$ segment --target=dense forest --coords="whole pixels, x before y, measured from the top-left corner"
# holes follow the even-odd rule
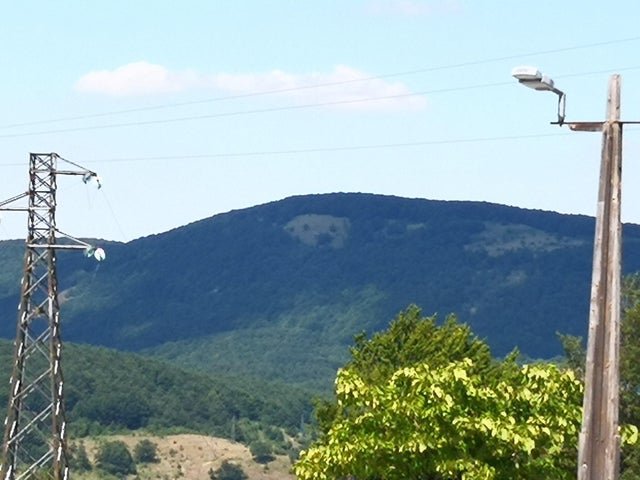
[[[269,383],[256,379],[198,374],[179,369],[168,364],[134,354],[87,346],[68,344],[65,349],[64,362],[67,414],[74,437],[141,429],[161,433],[185,431],[219,436],[249,443],[258,433],[284,429],[292,435],[299,433],[301,421],[309,421],[311,415],[313,395],[295,388]],[[10,342],[2,341],[0,345],[0,384],[8,385],[13,352]],[[0,388],[0,405],[7,405],[8,390]]]
[[[522,209],[480,202],[446,202],[362,194],[305,195],[208,218],[171,231],[125,243],[97,242],[107,250],[107,260],[99,264],[78,254],[61,254],[58,261],[63,314],[63,333],[65,340],[138,352],[167,359],[174,364],[209,373],[254,376],[327,392],[354,336],[363,331],[370,333],[386,328],[390,318],[410,304],[420,305],[427,314],[437,313],[442,317],[453,312],[487,342],[499,357],[517,347],[531,358],[549,358],[562,353],[555,332],[576,335],[586,334],[594,225],[593,218]],[[13,338],[23,241],[0,242],[0,337]],[[624,271],[640,270],[640,226],[624,226]]]

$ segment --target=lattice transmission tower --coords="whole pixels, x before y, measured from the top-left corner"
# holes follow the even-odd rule
[[[62,357],[62,342],[60,332],[60,310],[56,269],[56,251],[63,249],[83,249],[89,255],[103,256],[88,244],[61,232],[56,225],[56,201],[57,179],[58,175],[80,175],[85,182],[99,179],[95,173],[52,153],[29,155],[29,190],[0,203],[0,211],[26,211],[28,215],[28,230],[17,322],[17,328],[7,414],[4,425],[0,471],[0,480],[19,480],[29,478],[64,480],[69,479],[69,458],[67,448],[67,428],[64,404],[64,379],[61,365]],[[79,170],[57,170],[59,160]],[[14,202],[27,198],[27,207],[13,207]]]

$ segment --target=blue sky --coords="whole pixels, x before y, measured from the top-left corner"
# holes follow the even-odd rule
[[[486,201],[529,208],[593,215],[595,211],[601,135],[573,132],[548,124],[555,119],[556,97],[523,88],[509,77],[512,67],[524,64],[539,66],[567,95],[567,120],[602,120],[608,79],[616,71],[623,76],[623,119],[640,121],[639,1],[623,0],[611,7],[596,1],[399,0],[109,1],[35,1],[6,3],[0,23],[0,200],[26,190],[28,152],[55,152],[100,173],[104,186],[100,191],[76,178],[60,179],[58,226],[72,235],[127,240],[167,230],[215,214],[301,194],[354,191],[433,199]],[[623,220],[640,224],[639,153],[640,129],[625,129]],[[22,214],[1,214],[0,239],[24,237],[26,220]]]

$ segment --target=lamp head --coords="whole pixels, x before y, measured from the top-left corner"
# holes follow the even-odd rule
[[[563,91],[556,88],[552,79],[542,74],[536,67],[526,66],[521,66],[513,68],[512,72],[512,76],[518,80],[518,82],[532,89],[539,91],[549,91],[558,95],[558,120],[557,124],[561,125],[564,123],[565,115],[565,103],[566,97]]]
[[[512,76],[520,81],[538,81],[542,78],[542,74],[536,67],[528,66],[517,66],[512,71]]]
[[[554,81],[550,78],[542,74],[536,67],[526,66],[522,66],[512,69],[512,76],[518,80],[522,84],[537,91],[555,91]]]

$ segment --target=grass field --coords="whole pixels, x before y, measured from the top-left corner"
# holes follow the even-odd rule
[[[137,475],[133,475],[129,478],[167,480],[179,479],[190,480],[209,480],[209,470],[216,470],[225,459],[242,467],[251,480],[292,480],[296,478],[291,473],[291,460],[285,456],[276,456],[275,460],[266,465],[262,465],[254,461],[247,447],[239,443],[224,439],[200,435],[188,434],[172,435],[159,437],[140,434],[138,435],[122,435],[88,438],[82,440],[91,461],[94,462],[97,446],[102,442],[117,440],[125,442],[132,453],[136,444],[145,438],[157,444],[159,463],[137,464]],[[105,478],[105,474],[95,468],[87,473],[71,472],[76,479],[86,480]]]

